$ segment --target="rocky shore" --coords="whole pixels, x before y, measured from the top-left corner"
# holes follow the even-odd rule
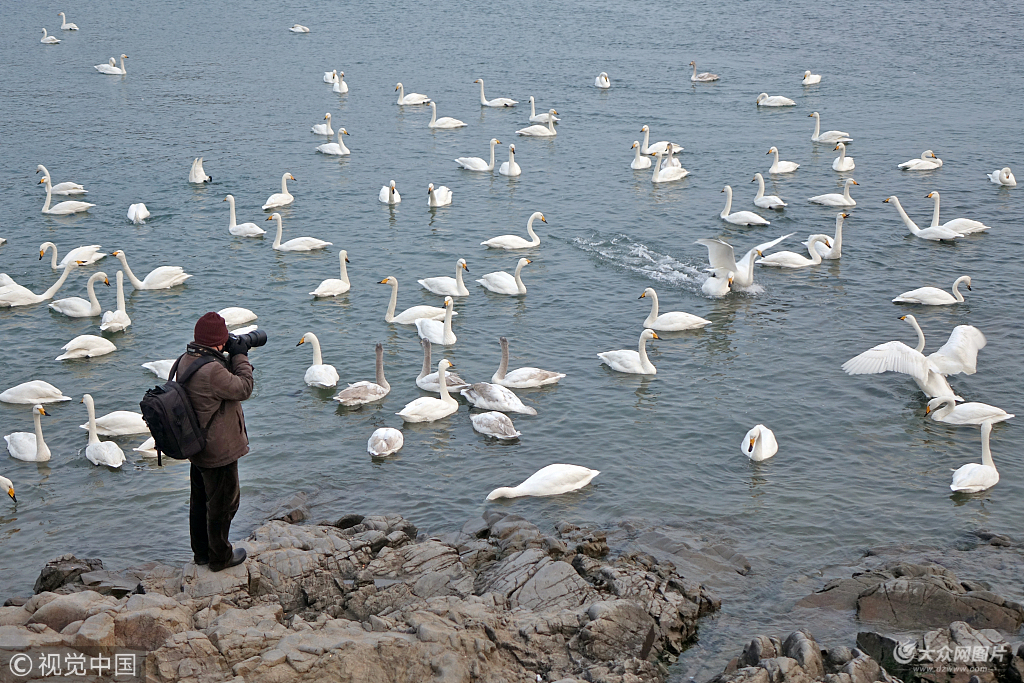
[[[400,516],[346,515],[332,522],[306,523],[310,512],[300,497],[286,504],[243,543],[250,558],[242,565],[216,574],[190,563],[180,567],[151,563],[117,572],[105,571],[100,561],[65,555],[44,566],[31,597],[9,599],[0,613],[0,667],[15,653],[51,648],[93,653],[129,650],[144,653],[146,681],[285,683],[304,681],[444,683],[504,683],[521,682],[659,683],[669,680],[669,665],[696,640],[699,619],[720,609],[721,601],[695,577],[746,576],[751,563],[724,545],[678,542],[652,531],[635,535],[639,543],[612,552],[604,531],[561,523],[549,535],[519,516],[491,510],[452,533],[431,537]],[[1024,606],[996,595],[984,582],[962,579],[938,564],[896,561],[829,582],[797,603],[796,608],[850,611],[861,622],[885,629],[861,631],[854,642],[821,647],[807,628],[783,636],[758,635],[709,683],[971,683],[1024,683],[1024,645],[1012,641],[1024,622]],[[948,652],[949,660],[922,660],[921,653]],[[916,642],[900,635],[916,629],[923,633]],[[959,662],[956,652],[974,659]]]

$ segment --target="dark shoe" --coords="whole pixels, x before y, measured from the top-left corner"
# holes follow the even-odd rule
[[[194,560],[193,561],[195,565],[200,566],[209,564],[209,559],[205,557],[194,556]]]
[[[215,572],[219,572],[227,568],[233,567],[243,563],[246,559],[247,555],[244,548],[234,548],[233,550],[231,559],[225,564],[221,565],[217,564],[210,564],[209,567],[210,571]]]

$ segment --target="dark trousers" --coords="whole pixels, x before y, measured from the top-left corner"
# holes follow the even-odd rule
[[[208,559],[211,565],[224,565],[231,559],[233,550],[229,537],[230,524],[239,507],[240,495],[237,461],[225,466],[214,468],[200,468],[192,463],[190,473],[191,486],[190,507],[190,533],[192,550],[196,559]]]

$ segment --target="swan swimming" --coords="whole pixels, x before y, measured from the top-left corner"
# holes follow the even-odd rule
[[[521,168],[515,160],[515,144],[510,144],[508,149],[509,153],[509,157],[508,161],[502,163],[499,169],[499,174],[507,176],[517,176],[521,175]]]
[[[734,273],[726,269],[714,268],[711,273],[702,284],[701,288],[703,293],[709,297],[718,298],[723,297],[730,292],[734,279]]]
[[[596,355],[610,368],[618,372],[633,374],[655,375],[657,371],[655,367],[650,361],[646,352],[646,342],[650,339],[659,339],[658,335],[652,330],[644,329],[639,338],[638,350],[618,350],[603,352]]]
[[[764,193],[765,189],[763,176],[756,172],[751,182],[758,182],[758,188],[754,200],[754,204],[760,208],[769,209],[775,209],[782,210],[787,204],[781,198],[775,195],[770,195],[766,196]]]
[[[768,459],[775,455],[778,450],[778,444],[773,431],[762,424],[757,424],[747,432],[741,444],[741,450],[751,460],[756,462]]]
[[[388,276],[379,282],[379,284],[389,284],[392,289],[391,296],[384,320],[389,323],[413,325],[418,318],[428,318],[436,320],[442,320],[446,314],[446,309],[433,306],[421,305],[411,307],[395,316],[394,310],[396,306],[399,283],[395,276]]]
[[[401,202],[401,194],[396,190],[395,180],[390,180],[388,185],[383,186],[379,192],[378,198],[379,202],[391,205],[395,205]]]
[[[430,340],[426,338],[421,338],[421,344],[424,350],[423,361],[420,373],[417,377],[416,382],[417,387],[423,390],[438,393],[440,390],[438,375],[436,371],[431,372],[431,356],[432,344]],[[458,391],[471,385],[455,373],[447,372],[445,373],[447,387],[452,391]]]
[[[330,142],[317,146],[315,151],[327,155],[342,156],[350,154],[350,150],[345,145],[341,137],[343,135],[350,135],[344,127],[338,129],[337,134],[337,142]]]
[[[712,322],[698,316],[683,312],[670,312],[659,314],[659,300],[656,292],[653,288],[647,287],[638,299],[649,298],[651,302],[651,311],[642,324],[644,328],[652,329],[658,331],[678,331],[698,329],[710,324]]]
[[[345,75],[346,74],[342,71],[336,73],[335,77],[333,81],[332,91],[339,94],[347,94],[349,91],[349,87],[347,83],[344,79]]]
[[[414,323],[421,339],[428,339],[432,343],[446,346],[456,344],[457,338],[451,328],[451,319],[453,312],[453,300],[452,296],[445,296],[445,315],[443,321],[426,318],[418,318]]]
[[[965,218],[957,218],[940,225],[940,194],[936,191],[932,191],[925,197],[933,199],[933,213],[930,227],[940,227],[966,235],[985,231],[991,228],[978,221]]]
[[[331,115],[329,112],[325,114],[324,119],[328,123],[316,124],[311,128],[311,133],[319,135],[334,136],[334,131],[331,125]]]
[[[607,89],[611,87],[610,79],[606,72],[602,72],[595,78],[595,87],[603,89]]]
[[[151,215],[144,203],[130,204],[127,214],[128,219],[134,224],[144,224],[145,219]]]
[[[56,245],[52,242],[45,242],[39,245],[39,260],[42,260],[47,251],[51,251],[51,268],[54,270],[59,270],[67,267],[69,263],[73,262],[80,261],[82,265],[88,265],[97,262],[106,256],[106,253],[101,251],[101,245],[91,245],[78,247],[70,250],[59,263],[57,261],[58,253]]]
[[[367,443],[367,450],[372,456],[381,457],[393,454],[402,448],[404,444],[404,437],[401,431],[397,429],[388,427],[383,427],[375,430],[371,435]]]
[[[689,66],[693,67],[693,72],[690,78],[690,82],[711,82],[719,80],[719,75],[708,72],[697,73],[697,69],[695,61],[690,61]]]
[[[128,58],[128,56],[124,54],[120,54],[120,67],[115,66],[114,58],[110,59],[108,63],[93,66],[95,69],[102,74],[109,75],[126,75],[126,67],[123,60]]]
[[[589,484],[592,479],[599,475],[600,471],[569,464],[553,464],[540,469],[520,484],[514,487],[499,487],[488,493],[487,500],[533,496],[538,497],[558,495],[578,490]]]
[[[58,44],[62,41],[53,36],[49,36],[45,28],[42,28],[43,38],[39,41],[44,44]]]
[[[57,204],[50,208],[51,200],[52,188],[49,174],[42,176],[39,182],[45,185],[47,193],[45,202],[41,212],[48,215],[68,215],[81,212],[85,212],[96,205],[92,203],[73,200],[64,201]]]
[[[420,397],[410,402],[400,411],[396,414],[401,417],[407,422],[430,422],[442,419],[456,412],[459,406],[458,401],[450,396],[446,384],[445,371],[452,366],[445,358],[438,362],[437,371],[439,378],[439,398],[429,397]]]
[[[643,170],[651,167],[652,161],[646,156],[641,156],[640,145],[639,141],[634,141],[631,149],[635,149],[635,154],[634,159],[630,162],[630,167],[635,170]]]
[[[490,411],[483,413],[471,413],[470,417],[474,430],[487,436],[501,440],[515,440],[522,434],[517,430],[509,417],[500,411]]]
[[[417,281],[423,288],[435,294],[443,296],[468,296],[469,292],[463,281],[463,271],[468,272],[467,261],[463,258],[459,258],[456,263],[455,268],[455,278],[444,276],[421,279]]]
[[[883,200],[883,203],[892,203],[896,208],[903,221],[912,234],[923,239],[934,241],[940,241],[944,240],[951,241],[964,236],[962,233],[939,226],[920,229],[916,224],[906,213],[902,207],[897,197],[894,195]]]
[[[229,224],[228,229],[230,234],[237,236],[250,237],[260,237],[265,234],[265,230],[261,228],[254,223],[249,222],[241,224],[236,224],[235,201],[233,195],[229,194],[221,201],[229,202]]]
[[[64,268],[56,282],[42,294],[37,295],[30,290],[16,283],[12,283],[0,288],[0,308],[22,306],[36,304],[53,298],[72,272],[85,263],[76,261],[70,263]]]
[[[1005,167],[1001,169],[997,169],[988,175],[987,176],[993,184],[1009,187],[1016,187],[1016,181],[1014,175],[1009,167]]]
[[[33,406],[34,433],[24,432],[14,432],[4,436],[10,456],[19,460],[30,462],[44,462],[50,460],[51,453],[43,438],[41,423],[41,416],[49,416],[42,405],[37,404]]]
[[[328,84],[332,84],[336,82],[338,73],[337,70],[333,70],[324,72],[323,78],[323,82]]]
[[[509,358],[507,338],[503,336],[498,338],[501,348],[501,360],[498,368],[491,378],[493,383],[510,388],[531,388],[551,385],[556,383],[567,375],[532,367],[522,367],[508,372],[508,364]]]
[[[521,280],[521,271],[524,266],[533,262],[529,259],[521,257],[518,261],[513,275],[503,271],[494,272],[483,275],[477,282],[485,288],[495,293],[515,296],[526,294],[528,290]]]
[[[129,280],[136,290],[147,290],[168,289],[184,283],[192,275],[185,273],[181,266],[161,266],[154,269],[141,281],[136,277],[128,265],[126,255],[123,250],[118,250],[112,253],[120,262]]]
[[[288,191],[287,185],[287,181],[297,182],[296,178],[290,173],[284,173],[281,179],[281,192],[273,194],[268,198],[262,209],[266,210],[286,206],[292,204],[294,200],[294,196]]]
[[[313,364],[308,367],[304,375],[304,380],[307,385],[319,388],[334,388],[340,379],[339,375],[334,366],[323,363],[320,344],[317,336],[311,332],[306,332],[296,346],[300,346],[308,341],[311,345],[313,350]]]
[[[780,161],[778,148],[773,145],[766,154],[770,155],[774,154],[774,160],[769,170],[769,174],[775,174],[790,173],[796,171],[800,165],[794,162],[788,161]]]
[[[844,183],[844,189],[842,194],[836,193],[832,193],[820,195],[809,198],[808,202],[829,206],[836,206],[849,207],[856,206],[856,201],[850,195],[850,187],[853,185],[858,185],[857,181],[851,178],[847,178]]]
[[[490,100],[485,99],[484,87],[484,83],[483,79],[476,79],[474,83],[480,83],[480,102],[482,106],[497,108],[511,107],[518,103],[517,101],[509,98],[497,98]]]
[[[450,205],[452,202],[452,191],[448,187],[443,185],[435,188],[433,183],[428,183],[428,208],[436,208]]]
[[[771,241],[759,244],[747,251],[738,263],[735,259],[734,247],[719,239],[705,238],[697,240],[695,243],[707,247],[710,269],[715,272],[715,277],[708,279],[705,284],[715,278],[721,282],[715,282],[707,286],[714,290],[724,289],[721,294],[713,294],[705,289],[705,293],[711,296],[721,296],[729,292],[728,287],[735,283],[737,287],[745,289],[753,286],[754,276],[754,257],[763,257],[763,252],[773,247],[793,234],[789,233]]]
[[[103,313],[100,327],[101,331],[118,332],[123,331],[132,324],[130,317],[126,314],[123,284],[124,277],[123,271],[118,270],[116,277],[117,292],[116,295],[116,309],[113,311],[107,311]]]
[[[381,400],[389,394],[391,388],[384,375],[383,354],[382,344],[378,342],[375,346],[375,381],[361,381],[353,383],[332,398],[345,406],[357,406],[375,402]]]
[[[63,195],[61,196],[88,194],[88,191],[80,184],[72,182],[64,182],[56,184],[51,184],[51,193],[54,195]],[[46,167],[40,164],[37,167],[36,173],[44,172],[44,176],[49,177],[50,174]]]
[[[427,128],[436,129],[453,129],[467,126],[468,124],[458,119],[451,117],[443,117],[437,120],[436,113],[436,103],[430,100],[429,104],[432,111],[432,116]]]
[[[114,411],[101,417],[95,418],[95,425],[97,433],[104,436],[124,436],[140,434],[150,435],[150,430],[141,413],[126,411]],[[79,426],[82,430],[88,430],[89,426],[88,422]]]
[[[49,308],[70,317],[92,317],[101,315],[102,310],[95,293],[94,286],[96,282],[102,280],[105,285],[109,287],[109,281],[105,273],[96,272],[87,280],[87,290],[88,300],[77,297],[73,297],[54,301],[49,304]]]
[[[814,247],[823,259],[830,260],[840,259],[842,246],[842,230],[845,219],[849,217],[849,214],[840,212],[836,214],[835,233],[831,247],[826,246],[823,241],[814,242]],[[809,241],[802,244],[809,247]]]
[[[819,84],[821,81],[821,76],[816,74],[812,74],[811,70],[807,70],[801,75],[802,81],[802,85],[810,85]]]
[[[552,137],[558,134],[554,127],[554,116],[558,113],[553,108],[548,111],[550,116],[547,125],[535,124],[525,128],[517,130],[517,134],[524,136],[543,137]]]
[[[45,404],[72,400],[72,398],[64,395],[58,388],[42,380],[32,380],[9,388],[0,394],[0,402],[31,405],[38,403]]]
[[[795,269],[818,265],[822,262],[822,256],[816,248],[818,243],[823,243],[831,249],[831,243],[827,235],[811,235],[807,245],[810,258],[791,251],[780,251],[767,255],[756,261],[757,264],[790,269]]]
[[[531,114],[529,120],[532,123],[547,123],[551,118],[556,122],[560,121],[560,119],[553,115],[546,112],[539,114],[536,113],[535,106],[535,100],[533,96],[530,96]]]
[[[462,389],[460,393],[476,408],[505,412],[512,412],[530,415],[537,415],[537,410],[522,403],[518,396],[508,388],[497,384],[483,382],[474,384],[469,387]]]
[[[194,159],[190,168],[189,177],[189,183],[198,184],[203,184],[212,181],[212,176],[207,175],[203,167],[204,157],[199,157]]]
[[[813,112],[807,116],[815,118],[815,124],[814,131],[811,137],[812,142],[821,143],[828,143],[833,144],[839,142],[847,143],[852,141],[848,133],[835,130],[831,130],[820,133],[820,116],[818,112]]]
[[[279,251],[311,251],[325,248],[333,244],[330,242],[307,236],[294,238],[282,243],[281,241],[283,229],[282,218],[280,213],[275,212],[266,218],[267,221],[276,219],[277,225],[277,229],[272,248]]]
[[[297,33],[309,33],[310,29],[304,25],[298,24],[293,24],[289,29],[290,32]]]
[[[913,315],[906,315],[899,318],[914,326],[918,336],[918,345],[913,349],[899,341],[891,341],[876,346],[845,362],[841,368],[848,374],[876,374],[892,371],[910,375],[929,398],[955,395],[945,377],[951,374],[976,374],[977,353],[988,343],[983,334],[974,326],[960,325],[955,327],[944,345],[937,351],[925,357],[923,353],[925,342],[924,334]]]
[[[64,12],[59,12],[58,14],[62,19],[61,30],[79,30],[79,27],[74,23],[68,22]]]
[[[329,278],[322,281],[314,291],[309,294],[315,297],[328,297],[337,296],[345,293],[350,290],[350,282],[347,273],[346,265],[349,261],[346,250],[339,251],[340,271],[339,279]]]
[[[170,371],[177,359],[164,359],[162,360],[153,361],[141,364],[141,366],[154,374],[161,379],[168,380]]]
[[[395,90],[399,92],[399,96],[397,102],[398,106],[411,105],[420,105],[427,104],[431,99],[425,95],[418,93],[409,93],[407,96],[404,92],[404,85],[400,82],[396,84]]]
[[[658,151],[667,152],[670,145],[674,153],[681,153],[685,149],[678,144],[669,142],[664,140],[649,144],[649,139],[650,135],[649,126],[645,125],[641,128],[640,132],[644,133],[644,139],[640,150],[642,154],[654,156]],[[677,159],[675,165],[679,165]]]
[[[667,158],[663,166],[663,160],[666,156],[666,151],[659,151],[654,153],[657,159],[652,176],[652,183],[656,184],[666,182],[670,182],[682,179],[688,175],[688,171],[682,167],[673,157],[673,149],[669,148],[667,152]]]
[[[995,423],[1011,419],[1016,416],[996,407],[983,403],[973,402],[957,404],[954,396],[943,396],[930,399],[924,412],[934,421],[957,425],[979,425],[985,422]]]
[[[757,98],[756,101],[757,106],[776,107],[795,106],[795,100],[781,96],[770,96],[766,93],[760,93]]]
[[[950,489],[955,492],[974,493],[986,490],[996,485],[1000,478],[991,455],[990,446],[990,436],[992,428],[992,422],[983,422],[981,426],[982,464],[973,463],[965,464],[953,472]]]
[[[833,170],[840,172],[845,172],[854,170],[855,166],[854,159],[846,156],[846,148],[844,143],[840,142],[839,141],[833,151],[840,151],[840,156],[833,160],[832,166]]]
[[[495,156],[494,149],[497,144],[502,144],[495,138],[490,139],[490,162],[488,163],[478,157],[461,157],[454,160],[461,167],[467,170],[474,171],[485,171],[489,172],[493,170],[495,163]]]
[[[224,319],[227,328],[236,328],[258,319],[258,315],[249,309],[241,307],[227,307],[216,312]]]
[[[921,158],[911,159],[905,162],[898,164],[898,168],[905,170],[932,170],[941,167],[943,164],[942,160],[937,157],[932,150],[927,150],[922,153]]]
[[[923,287],[903,293],[891,301],[895,303],[910,303],[928,305],[948,305],[963,302],[964,298],[958,288],[961,283],[965,283],[968,290],[971,290],[971,276],[964,275],[957,278],[954,282],[952,288],[952,294],[943,290],[933,287]]]
[[[542,222],[547,223],[546,219],[541,212],[534,212],[528,220],[527,227],[527,231],[532,240],[528,240],[516,235],[503,235],[481,242],[481,246],[486,246],[490,248],[499,248],[509,250],[528,248],[539,246],[541,241],[540,238],[533,229],[533,224],[535,219],[539,218]]]
[[[64,353],[54,359],[58,361],[73,359],[98,357],[116,351],[115,345],[107,339],[94,335],[79,335],[61,347]]]
[[[730,213],[732,201],[732,190],[731,186],[727,185],[720,191],[726,194],[726,202],[725,206],[720,214],[721,219],[733,224],[742,225],[768,225],[771,223],[754,212],[748,211],[741,211]]]

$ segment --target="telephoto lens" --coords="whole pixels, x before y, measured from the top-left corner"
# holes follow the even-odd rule
[[[243,345],[247,350],[256,347],[261,347],[267,343],[268,337],[265,331],[258,329],[248,333],[240,335],[230,335],[237,340],[238,344]]]

